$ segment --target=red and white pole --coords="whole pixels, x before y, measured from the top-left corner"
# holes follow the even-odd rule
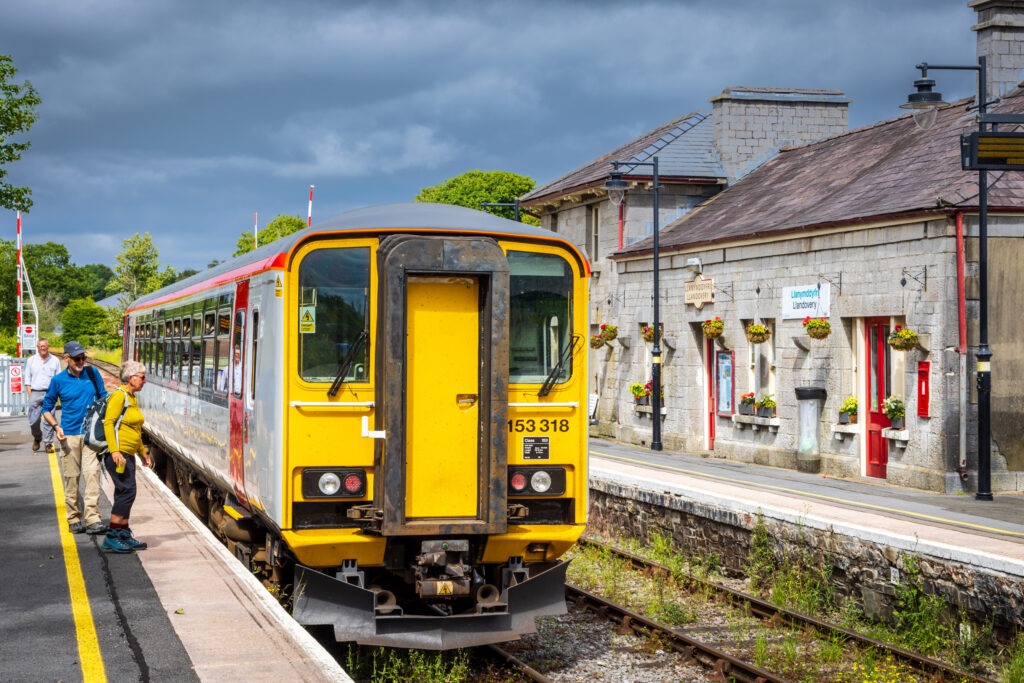
[[[307,226],[311,225],[312,206],[314,185],[311,184],[309,190],[309,198],[307,218]]]
[[[16,357],[22,357],[22,336],[23,332],[22,323],[23,307],[22,284],[22,222],[20,210],[17,213],[17,229],[16,284],[17,306],[16,322],[17,326],[17,346]]]

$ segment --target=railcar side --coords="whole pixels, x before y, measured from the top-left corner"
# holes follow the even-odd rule
[[[436,649],[507,640],[533,630],[533,617],[563,611],[564,552],[577,540],[585,525],[587,500],[587,265],[573,245],[551,233],[465,209],[420,204],[382,207],[345,215],[147,297],[128,307],[125,352],[147,364],[152,382],[144,401],[148,433],[165,456],[166,478],[244,560],[261,569],[268,580],[296,582],[294,612],[300,623],[331,625],[338,640]]]

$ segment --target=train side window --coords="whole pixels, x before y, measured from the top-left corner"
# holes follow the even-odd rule
[[[557,365],[572,337],[572,301],[573,279],[571,267],[566,260],[557,255],[515,251],[509,251],[507,255],[510,269],[510,383],[542,383]],[[568,379],[572,370],[568,363],[556,380],[562,382]]]
[[[230,358],[230,326],[231,318],[229,309],[222,309],[217,316],[217,326],[215,342],[215,352],[216,356],[215,375],[218,379],[214,387],[216,393],[226,393],[228,389],[227,370]]]
[[[231,392],[236,398],[240,398],[242,394],[244,366],[244,336],[245,314],[244,309],[236,310],[232,338],[232,357],[230,368],[225,370]]]
[[[299,283],[297,320],[298,328],[298,369],[302,379],[311,382],[332,382],[352,346],[369,324],[368,296],[370,277],[370,250],[366,247],[326,248],[313,251],[304,257],[299,267]],[[345,381],[365,382],[368,378],[369,344],[362,344]]]

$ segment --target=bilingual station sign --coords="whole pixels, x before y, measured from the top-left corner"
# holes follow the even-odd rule
[[[821,317],[829,317],[830,311],[830,284],[826,282],[821,284],[817,283],[803,286],[787,287],[782,289],[782,319],[802,319],[809,316],[814,318]]]

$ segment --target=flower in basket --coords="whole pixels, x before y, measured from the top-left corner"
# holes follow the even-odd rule
[[[758,323],[752,323],[745,328],[747,339],[752,343],[762,343],[766,341],[770,338],[771,334],[769,330],[765,325]]]
[[[606,342],[602,336],[598,335],[595,335],[590,337],[590,344],[591,348],[598,349],[604,346]]]
[[[618,332],[617,326],[606,324],[600,324],[600,337],[607,342],[616,339]]]
[[[648,342],[654,342],[654,327],[651,325],[645,325],[641,327],[641,335],[644,340]],[[661,329],[661,333],[663,336],[663,327],[659,326]]]
[[[901,327],[900,325],[896,325],[891,332],[888,338],[888,342],[891,347],[897,350],[904,351],[910,350],[916,346],[918,342],[918,336],[916,332],[908,328]]]
[[[650,389],[644,384],[640,382],[634,382],[629,385],[630,392],[635,399],[641,399],[650,395]]]
[[[829,320],[824,317],[813,318],[809,316],[803,320],[803,326],[810,337],[817,339],[823,339],[829,336],[831,332],[831,328]]]
[[[648,395],[651,395],[653,391],[653,380],[649,380],[644,386]],[[664,385],[662,384],[659,395],[662,400],[664,397]]]
[[[887,417],[891,420],[905,417],[905,406],[902,400],[897,396],[887,396],[883,404],[883,409]]]
[[[702,323],[702,327],[704,335],[710,338],[715,338],[721,335],[724,329],[724,324],[720,317],[716,316],[715,318],[706,320]]]
[[[741,395],[740,400],[741,405],[746,405],[753,406],[755,403],[755,392],[750,392]]]
[[[858,402],[856,396],[850,395],[843,400],[839,410],[840,412],[855,415],[858,413]]]

